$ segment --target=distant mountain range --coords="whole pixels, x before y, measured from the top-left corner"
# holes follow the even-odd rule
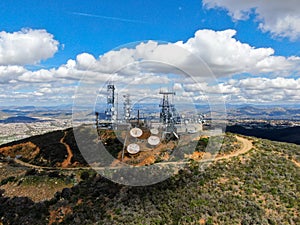
[[[229,117],[233,117],[242,119],[242,118],[263,119],[300,119],[300,108],[280,107],[279,106],[273,107],[268,107],[248,106],[245,106],[241,107],[231,107],[227,110],[228,116]]]
[[[37,117],[56,118],[54,119],[61,118],[71,118],[72,112],[72,105],[62,105],[60,106],[54,106],[44,107],[26,106],[16,107],[4,106],[0,107],[0,119],[2,118],[2,122],[6,122],[9,123],[11,119],[8,117],[12,117],[12,123],[16,120],[13,118],[17,117],[18,120],[22,119],[22,121],[29,120],[25,117]],[[3,121],[3,120],[8,119],[7,121]],[[20,118],[24,116],[24,120],[22,118]]]
[[[281,106],[275,105],[226,105],[227,117],[229,118],[244,119],[248,118],[255,119],[289,119],[300,120],[300,105],[285,105]],[[70,117],[72,114],[72,105],[62,105],[58,106],[31,106],[9,107],[10,106],[4,107],[5,106],[0,107],[0,112],[4,113],[9,116],[26,116],[31,117],[32,115],[36,116],[47,117]],[[210,109],[208,105],[195,105],[196,108],[201,112],[205,114],[210,114]],[[149,104],[144,105],[145,109],[149,109],[150,105],[153,109],[153,105]],[[102,112],[98,110],[100,113]]]
[[[3,120],[0,120],[0,123],[29,123],[43,121],[35,118],[24,116],[15,116],[13,117],[9,117]]]

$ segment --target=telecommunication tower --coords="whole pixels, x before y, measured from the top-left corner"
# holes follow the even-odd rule
[[[168,127],[174,127],[175,121],[175,117],[174,112],[176,111],[174,106],[171,102],[169,98],[169,96],[174,96],[175,94],[175,92],[171,91],[161,91],[158,93],[163,95],[163,96],[161,104],[159,106],[161,107],[160,118],[160,122],[167,126]]]
[[[105,113],[106,117],[106,120],[109,120],[114,121],[115,119],[114,117],[116,116],[115,101],[115,86],[112,84],[108,84],[107,87],[107,105]]]
[[[131,106],[130,95],[128,94],[124,95],[123,94],[124,100],[124,118],[125,122],[128,122],[130,118],[131,114]]]
[[[99,124],[99,113],[97,112],[95,112],[96,120],[96,126],[100,125]]]

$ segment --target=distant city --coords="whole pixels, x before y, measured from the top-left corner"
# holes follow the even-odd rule
[[[72,120],[72,105],[64,105],[66,106],[50,107],[35,107],[31,106],[21,107],[13,107],[9,106],[5,107],[0,107],[0,145],[6,143],[36,135],[44,134],[45,133],[56,130],[62,130],[70,127],[79,125],[81,123],[75,124]],[[242,106],[227,106],[227,126],[240,126],[246,129],[253,129],[257,128],[262,129],[283,128],[296,127],[300,126],[300,107],[298,106],[281,107],[277,106],[255,106],[246,105]],[[204,127],[210,125],[210,112],[207,106],[199,106],[198,109],[204,116]],[[93,114],[91,113],[86,115],[87,123],[93,123]],[[150,108],[145,107],[147,114]]]

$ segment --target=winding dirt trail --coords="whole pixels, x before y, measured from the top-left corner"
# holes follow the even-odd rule
[[[72,151],[70,147],[66,142],[65,144],[64,140],[67,134],[67,130],[66,132],[65,130],[64,135],[60,140],[60,144],[61,143],[65,146],[68,153],[68,154],[67,158],[63,161],[61,165],[63,169],[64,168],[65,168],[69,166],[70,164],[71,166],[71,160],[73,156],[73,155]]]
[[[227,159],[243,154],[247,152],[253,148],[253,145],[251,141],[245,138],[238,136],[236,136],[237,140],[242,143],[242,147],[238,150],[229,154],[223,156],[217,157],[216,156],[215,161],[221,160],[223,159]]]
[[[15,158],[15,162],[19,164],[24,166],[38,169],[55,170],[78,170],[92,168],[90,167],[77,167],[71,168],[66,166],[70,164],[71,159],[73,155],[71,150],[69,146],[64,141],[65,136],[61,139],[61,143],[65,145],[67,149],[69,154],[67,158],[63,163],[66,167],[58,168],[49,167],[45,167],[29,164]],[[230,154],[223,156],[217,157],[213,159],[203,159],[198,162],[212,162],[225,159],[229,159],[236,156],[243,154],[247,152],[253,148],[253,145],[251,141],[247,139],[242,137],[236,136],[238,140],[242,143],[242,147],[238,150]],[[161,163],[156,163],[162,166],[172,165],[179,165],[188,164],[188,162],[159,162]],[[114,166],[112,167],[91,167],[95,170],[120,169],[124,168],[124,166]],[[125,168],[130,168],[126,166]],[[131,166],[129,167],[133,167],[135,166]]]
[[[49,167],[44,167],[35,165],[33,164],[27,163],[23,161],[16,158],[15,157],[14,162],[22,166],[30,168],[39,169],[46,169]]]
[[[300,167],[300,163],[297,161],[293,159],[291,161],[298,167]]]
[[[251,150],[253,147],[252,141],[251,141],[247,139],[236,135],[237,140],[241,142],[242,143],[242,147],[238,150],[229,154],[222,156],[218,156],[214,158],[213,157],[209,158],[203,158],[195,161],[197,161],[203,163],[210,162],[214,162],[219,160],[228,159],[244,154]],[[187,164],[187,162],[163,162],[159,163],[156,163],[162,165],[175,164],[173,165]]]

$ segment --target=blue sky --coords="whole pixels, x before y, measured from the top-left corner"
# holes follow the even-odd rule
[[[231,103],[276,103],[289,102],[294,103],[299,101],[298,85],[299,85],[300,50],[299,5],[297,1],[293,0],[282,1],[274,0],[271,6],[266,2],[225,0],[221,2],[213,0],[197,0],[138,1],[134,0],[92,1],[66,0],[62,1],[52,0],[45,1],[25,0],[2,0],[0,4],[0,59],[0,105],[18,104],[33,104],[40,105],[49,104],[72,103],[72,97],[79,79],[74,70],[90,70],[79,65],[87,59],[94,62],[90,55],[101,64],[101,57],[114,48],[128,43],[146,40],[163,41],[172,43],[181,42],[182,46],[202,58],[217,76],[219,84],[217,93],[207,89],[208,93],[219,94],[223,92],[225,100]],[[240,61],[233,62],[234,54],[241,54]],[[24,41],[24,36],[33,37],[37,38],[30,41]],[[204,34],[211,42],[204,42]],[[80,54],[82,62],[76,59]],[[221,60],[215,62],[219,55]],[[226,52],[221,48],[226,46]],[[260,49],[254,53],[253,49]],[[64,75],[60,72],[64,68]],[[236,32],[224,32],[230,30]],[[248,63],[242,64],[249,59]],[[238,69],[236,64],[241,65]],[[40,42],[38,46],[33,45]],[[214,41],[219,44],[214,45]],[[232,66],[232,71],[228,70]]]
[[[174,42],[180,40],[186,40],[192,36],[196,30],[209,27],[217,30],[229,28],[235,25],[225,13],[216,13],[202,10],[202,5],[197,1],[97,1],[35,1],[34,6],[31,0],[28,1],[1,1],[1,24],[2,30],[13,32],[28,27],[34,29],[45,29],[50,33],[65,46],[63,51],[58,52],[55,58],[47,61],[55,61],[60,65],[70,58],[74,58],[78,53],[87,52],[99,55],[126,43],[145,40],[161,40]]]

